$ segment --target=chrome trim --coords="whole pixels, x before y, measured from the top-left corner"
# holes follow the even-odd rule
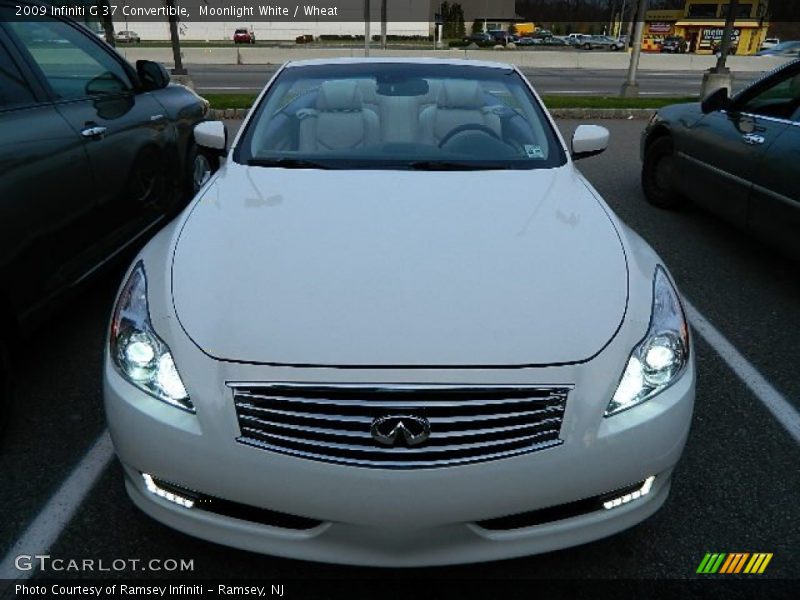
[[[783,119],[775,117],[768,116],[751,113],[734,111],[730,112],[726,110],[722,110],[721,112],[729,116],[743,116],[750,117],[756,119],[760,119],[781,124],[785,124],[789,125],[800,126],[800,122],[789,119]]]
[[[238,443],[295,457],[346,465],[382,468],[426,468],[468,464],[524,454],[562,444],[560,433],[569,393],[574,389],[573,385],[340,384],[283,382],[249,383],[227,383],[231,390],[239,426]],[[422,439],[408,439],[408,432],[400,429],[390,444],[374,435],[375,423],[405,418],[423,424]]]
[[[551,448],[560,445],[564,442],[560,440],[538,444],[527,448],[494,453],[488,455],[484,455],[479,459],[472,458],[452,459],[445,461],[440,460],[430,461],[376,461],[356,459],[347,460],[316,453],[292,450],[249,439],[245,440],[240,438],[239,443],[277,453],[294,457],[347,466],[393,469],[405,469],[428,468],[451,466],[460,466],[519,456],[536,451]]]

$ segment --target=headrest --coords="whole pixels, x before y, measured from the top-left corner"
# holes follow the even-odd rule
[[[317,101],[317,109],[321,111],[336,112],[357,111],[363,109],[363,98],[356,82],[339,80],[340,81],[330,81],[324,82],[321,86]]]
[[[438,104],[439,108],[462,109],[479,109],[483,108],[485,104],[479,83],[475,81],[461,80],[444,80],[439,94]]]

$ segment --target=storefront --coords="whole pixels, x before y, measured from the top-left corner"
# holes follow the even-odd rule
[[[679,36],[685,39],[685,47],[688,52],[700,54],[714,54],[721,45],[729,6],[729,0],[688,0],[683,10],[665,11],[661,10],[647,11],[643,41],[643,51],[658,52],[664,39],[670,36]],[[733,47],[736,55],[752,55],[756,53],[767,36],[769,25],[765,18],[769,0],[740,1],[734,28]]]

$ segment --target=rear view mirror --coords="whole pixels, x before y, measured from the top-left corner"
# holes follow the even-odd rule
[[[136,65],[137,73],[144,89],[149,91],[161,89],[165,88],[170,82],[170,76],[165,67],[160,63],[147,60],[137,60]]]
[[[701,109],[704,114],[709,114],[717,111],[726,109],[730,105],[729,98],[728,89],[723,87],[716,90],[708,95],[701,103]]]
[[[205,121],[196,125],[194,129],[194,138],[196,143],[200,146],[206,149],[215,151],[219,154],[224,154],[227,147],[227,131],[222,121]]]
[[[572,156],[573,160],[578,160],[597,155],[603,152],[607,149],[610,138],[610,131],[604,127],[593,125],[580,125],[576,130],[573,136],[572,143]]]

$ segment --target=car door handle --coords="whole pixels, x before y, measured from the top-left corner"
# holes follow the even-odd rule
[[[85,138],[95,139],[99,139],[103,137],[108,128],[100,126],[92,126],[82,130],[81,135]]]
[[[766,140],[764,136],[759,135],[755,134],[748,134],[743,136],[743,140],[746,144],[751,145],[760,145],[764,144]]]

